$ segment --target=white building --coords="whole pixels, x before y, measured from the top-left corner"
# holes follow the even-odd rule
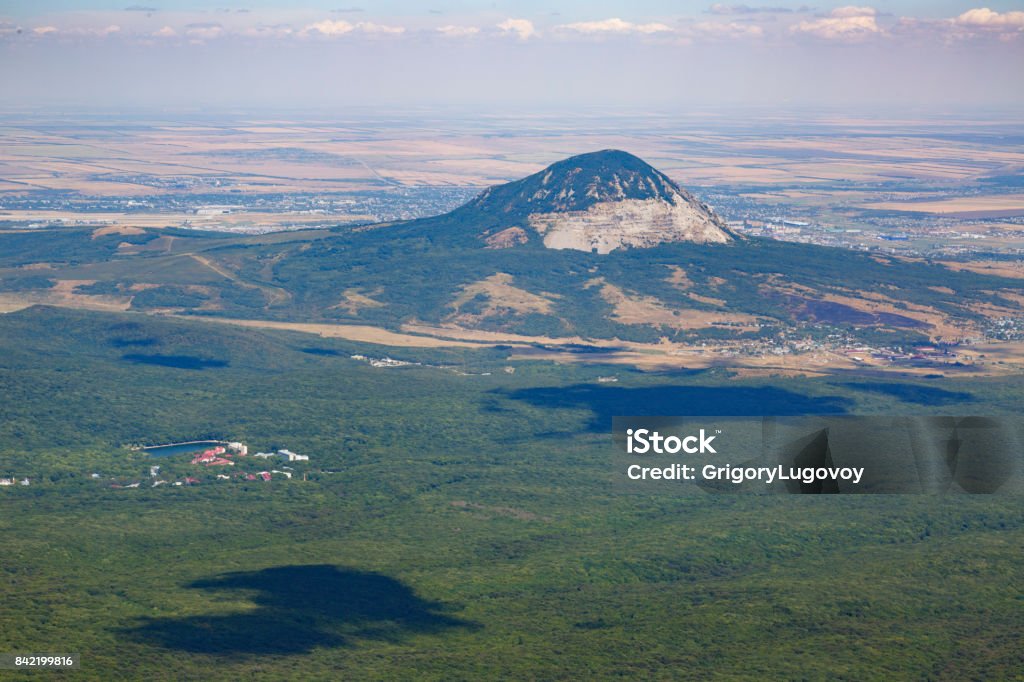
[[[278,455],[282,456],[287,458],[289,462],[300,461],[309,461],[309,455],[301,455],[297,454],[285,449],[280,449],[282,450],[278,450]]]

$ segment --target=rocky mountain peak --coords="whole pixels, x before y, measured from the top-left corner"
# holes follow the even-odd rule
[[[460,210],[476,213],[489,224],[484,238],[495,249],[493,237],[510,229],[528,227],[550,248],[565,248],[604,253],[623,247],[646,247],[667,242],[684,241],[725,243],[734,237],[711,209],[662,173],[636,156],[623,151],[608,149],[567,158],[523,179],[488,189]],[[526,240],[518,238],[514,240],[500,239],[497,243],[519,244]]]

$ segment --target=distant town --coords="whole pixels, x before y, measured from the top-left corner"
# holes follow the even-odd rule
[[[204,176],[115,176],[107,181],[154,187],[152,196],[83,196],[80,192],[51,190],[4,195],[0,199],[0,228],[34,229],[56,226],[103,227],[134,219],[135,224],[157,227],[170,227],[255,234],[277,231],[331,227],[339,225],[404,220],[444,213],[460,205],[480,191],[479,187],[400,187],[358,193],[296,192],[274,194],[226,193],[222,190],[234,181],[229,178],[211,178]],[[215,194],[203,192],[215,188],[220,192]],[[44,220],[35,215],[46,215]]]

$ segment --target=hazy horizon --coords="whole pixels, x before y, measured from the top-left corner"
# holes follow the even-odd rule
[[[847,109],[862,112],[936,108],[947,111],[1000,109],[1011,112],[1024,103],[1018,77],[1024,66],[1024,12],[1011,3],[943,2],[897,2],[860,6],[833,4],[813,7],[779,2],[717,3],[533,3],[437,2],[428,7],[408,2],[381,2],[339,8],[338,3],[312,2],[300,10],[281,2],[164,3],[45,1],[0,9],[0,78],[9,108],[164,109],[171,111],[243,109],[332,109],[353,107],[574,110],[585,106],[667,111],[689,108]]]

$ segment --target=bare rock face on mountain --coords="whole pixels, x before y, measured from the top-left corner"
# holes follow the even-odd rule
[[[507,248],[524,242],[523,235],[516,233],[516,239],[508,239],[508,230],[513,227],[527,228],[538,236],[546,247],[554,249],[573,249],[604,254],[623,247],[649,247],[668,242],[726,243],[735,237],[709,207],[654,168],[634,155],[619,150],[605,150],[568,158],[522,180],[490,188],[458,211],[477,213],[489,227],[484,237],[490,248]]]

